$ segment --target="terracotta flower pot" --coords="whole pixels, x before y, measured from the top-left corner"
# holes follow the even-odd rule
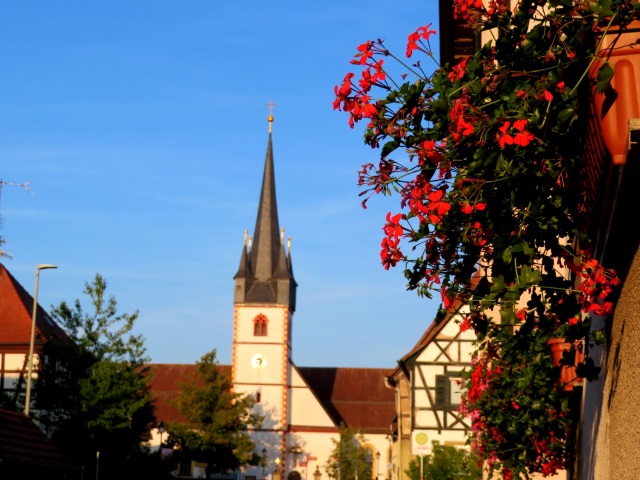
[[[591,71],[591,76],[594,84],[593,89],[593,100],[596,116],[604,143],[612,158],[613,164],[621,164],[625,163],[628,146],[629,119],[640,118],[640,42],[640,21],[633,21],[626,29],[612,28],[605,36],[598,55],[603,61],[607,60],[614,69],[614,73],[611,83],[611,89],[604,93],[596,93],[595,86],[598,70],[604,62],[595,62]]]
[[[575,347],[575,360],[573,366],[562,365],[560,380],[564,385],[565,392],[573,390],[574,385],[582,385],[583,378],[577,376],[575,372],[576,370],[576,366],[584,360],[583,345],[581,341],[577,341],[574,343]],[[571,343],[566,342],[564,338],[554,338],[547,341],[550,348],[554,366],[560,366],[560,362],[563,357],[563,352],[571,350]]]

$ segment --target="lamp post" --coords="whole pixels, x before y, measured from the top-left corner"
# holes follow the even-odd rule
[[[162,451],[162,445],[163,435],[166,431],[165,427],[163,422],[160,422],[160,423],[157,430],[160,435],[160,440],[159,449],[161,453]]]
[[[380,473],[379,474],[380,466],[380,457],[381,455],[379,451],[375,454],[376,458],[376,467],[377,469],[376,480],[378,480]]]
[[[36,318],[37,314],[39,278],[40,270],[47,269],[56,269],[58,266],[47,264],[39,264],[36,268],[35,288],[34,293],[32,315],[32,319],[29,354],[28,369],[26,388],[24,415],[29,416],[30,409],[33,361],[35,337]]]
[[[274,459],[275,467],[273,476],[273,480],[280,480],[281,478],[281,472],[280,465],[282,461],[279,456]]]
[[[265,478],[266,459],[266,457],[267,453],[266,448],[263,448],[261,452],[262,454],[262,479],[264,480]]]
[[[289,452],[293,454],[294,458],[294,468],[297,466],[298,456],[299,455],[303,453],[303,452],[302,448],[296,445],[295,445],[290,448]]]

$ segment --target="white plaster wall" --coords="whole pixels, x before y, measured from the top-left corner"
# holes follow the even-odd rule
[[[293,365],[289,364],[289,372],[290,376],[289,377],[291,380],[291,386],[294,387],[306,387],[306,384],[298,372]]]
[[[472,355],[475,350],[476,347],[474,346],[472,342],[466,342],[462,344],[461,345],[461,357],[464,358],[468,359],[468,361],[471,361]]]
[[[234,383],[271,384],[282,384],[286,373],[286,347],[280,344],[266,344],[268,343],[254,344],[236,344],[234,353],[235,357]],[[257,354],[263,354],[266,358],[266,362],[262,368],[255,368],[252,363],[252,359]]]
[[[298,455],[298,462],[294,465],[293,455],[289,454],[288,464],[290,468],[287,470],[297,470],[301,475],[303,480],[314,480],[313,474],[318,466],[322,475],[322,479],[326,480],[329,478],[325,469],[335,445],[332,440],[339,440],[339,433],[323,432],[305,432],[303,433],[293,433],[290,437],[288,447],[296,445],[302,448],[304,454]],[[387,465],[391,460],[388,453],[389,449],[389,444],[386,435],[377,434],[375,435],[365,435],[365,442],[364,446],[371,448],[373,455],[372,473],[374,477],[378,474],[378,466],[375,454],[380,451],[379,473],[381,477],[386,477],[386,473]],[[298,464],[308,456],[316,458],[308,461],[306,466]]]
[[[260,392],[260,403],[255,404],[254,411],[265,417],[262,429],[282,429],[288,413],[283,411],[283,401],[285,397],[288,380],[288,360],[290,353],[288,342],[288,324],[291,318],[288,308],[268,306],[237,306],[235,313],[233,363],[233,381],[235,391],[251,395],[255,399]],[[254,318],[262,314],[268,319],[266,336],[254,336]],[[262,368],[255,368],[253,360],[258,353],[266,358]]]
[[[316,464],[324,474],[324,467],[333,449],[333,444],[330,438],[339,439],[338,433],[323,432],[295,432],[290,435],[289,442],[289,448],[295,445],[300,447],[304,452],[297,458],[298,462],[302,461],[309,456],[318,458],[315,460],[310,460],[306,468],[298,464],[294,465],[294,456],[290,454],[290,466],[301,473],[304,480],[306,470],[310,475],[310,480],[313,480],[312,474],[315,470]]]
[[[13,354],[11,353],[5,353],[4,356],[4,370],[14,370],[21,371],[25,363],[25,359],[28,355],[20,353]],[[34,353],[34,366],[38,365],[38,355]]]
[[[236,321],[235,342],[268,343],[276,342],[281,343],[286,341],[288,326],[291,318],[287,307],[259,306],[254,307],[248,306],[236,307]],[[268,318],[268,336],[254,336],[254,318],[261,314]]]
[[[283,387],[279,385],[247,384],[243,384],[235,387],[236,392],[251,395],[255,400],[257,392],[260,392],[260,403],[256,403],[253,410],[264,417],[262,428],[267,429],[282,428],[283,417],[282,406],[282,397]]]
[[[255,452],[258,456],[262,457],[262,449],[266,450],[264,471],[265,477],[269,477],[274,471],[276,467],[276,458],[282,460],[283,456],[282,452],[284,433],[283,431],[255,431],[250,434],[256,445]],[[247,467],[245,475],[254,475],[258,478],[262,478],[263,469],[262,465],[254,467]]]
[[[290,401],[292,406],[291,425],[306,426],[312,426],[333,427],[334,425],[332,421],[320,404],[316,398],[308,388],[304,387],[299,387],[290,389]]]
[[[333,427],[335,426],[332,421],[319,402],[305,383],[298,372],[295,367],[291,366],[291,382],[290,397],[291,411],[290,424],[300,426],[310,426]]]

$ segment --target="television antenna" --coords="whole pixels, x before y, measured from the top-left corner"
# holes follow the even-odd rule
[[[21,188],[30,193],[29,184],[30,182],[21,183],[6,181],[0,178],[0,207],[1,205],[2,189],[4,185],[12,186]],[[2,249],[2,245],[7,242],[0,235],[0,257],[13,258],[8,254]],[[0,212],[0,228],[2,228],[2,217]]]

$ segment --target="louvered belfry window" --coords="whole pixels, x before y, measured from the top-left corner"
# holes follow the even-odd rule
[[[267,336],[267,332],[268,320],[266,316],[262,314],[260,314],[254,318],[254,336]]]

